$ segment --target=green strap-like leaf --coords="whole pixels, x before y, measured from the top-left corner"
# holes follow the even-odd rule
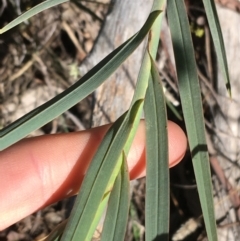
[[[224,78],[226,82],[226,86],[227,90],[229,94],[231,98],[231,88],[229,74],[225,49],[224,44],[222,33],[218,17],[214,0],[203,0],[204,5],[208,21],[216,52],[221,71],[224,76]]]
[[[1,34],[9,30],[23,22],[35,15],[47,9],[65,2],[70,1],[68,0],[48,0],[46,1],[41,3],[35,6],[29,10],[22,14],[18,17],[9,23],[4,27],[1,29],[0,30],[0,34]]]
[[[97,65],[93,68],[85,75],[78,81],[69,88],[49,101],[24,116],[0,131],[0,151],[6,148],[24,137],[33,131],[39,128],[50,121],[58,116],[88,95],[92,92],[110,76],[120,65],[137,47],[142,41],[148,32],[157,16],[159,15],[160,11],[155,11],[151,13],[146,22],[139,32],[115,50],[106,57]]]
[[[114,123],[107,133],[92,161],[85,177],[81,188],[70,216],[70,219],[62,236],[61,241],[83,241],[90,240],[86,237],[90,237],[89,230],[91,223],[95,216],[98,208],[105,194],[109,192],[109,184],[113,185],[119,171],[122,162],[120,158],[126,141],[128,138],[136,117],[139,117],[139,112],[142,109],[143,101],[139,100],[132,107],[125,116],[121,117],[118,121]]]
[[[201,96],[199,83],[196,66],[192,41],[189,26],[189,24],[183,0],[168,0],[167,12],[171,33],[178,78],[180,95],[186,127],[187,131],[194,169],[197,184],[206,228],[208,237],[209,240],[213,241],[217,240],[216,226],[215,221],[212,188],[209,160],[205,135],[205,130]]]
[[[101,237],[101,241],[119,241],[124,240],[127,225],[129,208],[129,203],[130,199],[129,192],[129,176],[127,162],[126,158],[123,152],[123,161],[121,169],[116,180],[112,191],[110,197],[103,229]]]
[[[152,187],[156,186],[160,187],[155,183],[159,183],[159,179],[158,172],[156,175],[156,169],[154,170],[148,168],[151,163],[157,161],[153,156],[147,156],[147,180],[146,211],[146,219],[145,223],[146,227],[146,240],[153,240],[153,237],[157,237],[159,233],[162,233],[162,230],[160,226],[158,212],[163,207],[158,205],[160,203],[156,203],[156,199],[160,196],[154,196],[155,194],[164,193],[167,186],[161,190],[157,189],[153,190]],[[163,15],[161,13],[154,23],[150,31],[149,36],[148,49],[145,53],[142,65],[140,71],[138,81],[136,87],[135,97],[136,99],[140,96],[145,96],[147,87],[148,87],[151,68],[151,61],[149,56],[149,52],[151,54],[152,58],[156,58],[161,28],[161,24]],[[166,1],[164,0],[155,0],[153,4],[153,9],[163,9]],[[145,112],[145,119],[153,118],[149,112]],[[156,141],[156,131],[153,136],[152,143],[155,147],[154,141]],[[162,213],[166,212],[168,215],[168,208],[164,207],[161,211]],[[152,109],[154,107],[148,105],[148,108]],[[161,188],[167,183],[163,182]],[[168,229],[163,228],[168,234]],[[168,220],[165,220],[165,223],[168,223]],[[159,154],[158,149],[157,150],[157,154]],[[155,122],[153,128],[155,128]],[[158,139],[156,145],[158,145]],[[159,130],[154,129],[158,132]],[[166,218],[167,216],[162,215]],[[146,135],[149,136],[149,133]],[[167,149],[163,150],[166,151]],[[146,99],[149,100],[149,98]]]
[[[167,121],[165,98],[163,91],[163,89],[159,75],[153,59],[151,59],[152,61],[151,75],[146,96],[144,108],[146,123],[146,128],[147,132],[146,139],[147,166],[146,181],[146,215],[145,219],[146,227],[146,241],[159,240],[164,241],[164,240],[168,241],[169,225],[169,199],[170,195],[169,190],[169,174],[168,151]]]

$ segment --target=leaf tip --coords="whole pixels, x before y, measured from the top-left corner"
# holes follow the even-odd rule
[[[232,96],[231,85],[229,81],[227,84],[226,82],[226,88],[229,95],[230,99],[232,99]]]

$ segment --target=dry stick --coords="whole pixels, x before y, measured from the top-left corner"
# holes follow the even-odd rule
[[[82,60],[86,57],[86,53],[85,52],[81,46],[73,31],[69,25],[68,25],[66,21],[62,21],[62,27],[67,33],[70,38],[78,51],[78,55],[80,60]]]
[[[223,170],[220,165],[216,156],[212,156],[211,158],[210,156],[210,161],[211,165],[220,181],[223,186],[223,187],[226,191],[227,192],[231,202],[235,209],[240,207],[240,199],[238,193],[238,191],[236,187],[232,185],[226,177]]]
[[[66,111],[65,113],[68,118],[72,120],[72,121],[76,126],[78,129],[79,130],[84,130],[87,128],[85,128],[83,123],[78,119],[80,118],[78,118],[73,114],[69,111]]]
[[[223,136],[235,139],[236,141],[240,141],[240,137],[239,136],[235,136],[232,134],[228,132],[223,131],[216,127],[208,121],[205,118],[205,125],[212,131],[217,135],[223,135]]]
[[[32,58],[25,64],[15,73],[9,78],[10,83],[11,82],[18,78],[19,77],[29,69],[33,64],[36,60],[37,56],[40,56],[41,54],[45,49],[46,48],[51,44],[55,37],[55,34],[53,34],[47,42],[44,47],[43,47],[38,51],[37,51],[32,54]]]
[[[213,71],[212,62],[211,49],[210,32],[208,27],[205,23],[204,32],[205,30],[205,39],[206,53],[208,68],[208,73],[210,81],[210,83],[213,83]]]
[[[231,202],[235,209],[239,209],[240,205],[240,198],[238,192],[238,188],[237,190],[236,186],[232,185],[226,177],[224,171],[219,163],[217,156],[217,152],[215,149],[210,137],[208,133],[206,133],[206,137],[208,148],[210,155],[210,163],[215,173],[222,185],[225,190],[228,194],[228,196]],[[238,218],[240,218],[239,214],[240,214],[238,210]]]

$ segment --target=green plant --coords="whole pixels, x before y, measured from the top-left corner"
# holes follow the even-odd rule
[[[74,211],[66,225],[63,234],[58,231],[49,236],[47,240],[89,240],[101,216],[103,209],[109,199],[109,204],[102,240],[123,240],[128,212],[128,179],[125,157],[128,152],[139,122],[142,111],[144,108],[147,128],[147,185],[146,208],[146,240],[168,240],[169,229],[167,220],[169,220],[169,187],[166,119],[166,107],[160,79],[154,62],[158,45],[158,38],[161,28],[162,11],[165,1],[155,0],[153,4],[152,11],[142,29],[131,38],[111,53],[77,82],[68,89],[51,100],[0,131],[0,149],[4,149],[23,138],[32,131],[42,126],[68,109],[97,88],[137,47],[149,32],[148,43],[139,75],[135,93],[129,110],[117,120],[107,133],[92,161],[75,204]],[[203,213],[209,240],[217,240],[216,229],[213,207],[211,180],[207,149],[205,137],[204,122],[202,111],[200,90],[189,25],[183,1],[167,0],[167,10],[173,45],[179,83],[179,89],[187,131]],[[213,0],[203,0],[206,10],[218,58],[225,77],[229,93],[230,93],[230,86],[224,48],[220,29]],[[0,30],[3,33],[23,21],[43,10],[66,1],[49,0],[29,10]],[[108,217],[115,217],[113,222],[108,222]]]

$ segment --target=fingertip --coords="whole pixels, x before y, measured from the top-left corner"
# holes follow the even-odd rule
[[[133,179],[144,177],[146,174],[146,164],[145,141],[146,143],[145,134],[146,130],[145,129],[145,122],[141,121],[128,157],[128,162],[130,173],[130,178]],[[187,147],[187,140],[186,136],[184,132],[178,125],[171,121],[168,121],[168,135],[169,157],[169,167],[172,167],[176,165],[181,161],[185,154]]]
[[[99,128],[77,133],[62,134],[39,137],[24,140],[16,144],[0,153],[1,162],[0,163],[0,175],[7,185],[1,183],[1,190],[4,201],[0,203],[0,212],[9,214],[4,223],[0,223],[0,229],[5,228],[15,222],[29,214],[51,203],[66,197],[69,190],[73,190],[74,193],[78,191],[88,166],[103,137],[110,125],[99,127]],[[145,176],[146,170],[145,155],[145,145],[146,141],[145,134],[145,122],[141,121],[128,157],[129,170],[131,179],[139,178]],[[169,153],[169,166],[171,167],[177,164],[184,156],[187,146],[187,140],[185,135],[181,128],[175,123],[168,121]],[[18,207],[14,202],[6,201],[10,196],[12,201],[18,199]],[[32,190],[43,190],[33,193]]]
[[[183,130],[175,123],[171,121],[168,121],[168,135],[169,155],[169,166],[172,167],[178,164],[183,158],[187,149],[187,139],[185,134]]]

